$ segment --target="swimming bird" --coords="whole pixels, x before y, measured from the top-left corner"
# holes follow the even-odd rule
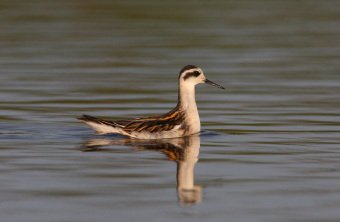
[[[109,133],[117,133],[134,138],[143,139],[173,138],[186,136],[200,132],[201,125],[196,103],[195,98],[195,84],[204,83],[223,89],[223,87],[207,79],[200,68],[193,65],[186,65],[180,72],[178,80],[179,81],[178,100],[177,106],[172,110],[162,115],[123,120],[106,120],[87,115],[85,115],[77,119],[84,122],[98,132],[102,134]]]

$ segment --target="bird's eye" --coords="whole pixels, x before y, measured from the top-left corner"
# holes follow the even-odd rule
[[[200,75],[200,72],[196,71],[194,73],[196,77]]]

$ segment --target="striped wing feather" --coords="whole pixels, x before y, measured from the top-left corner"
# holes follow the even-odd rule
[[[83,117],[79,118],[77,118],[78,120],[86,122],[92,122],[100,124],[108,125],[114,127],[124,127],[124,125],[122,125],[119,123],[115,121],[106,120],[95,117],[88,115],[83,115]],[[123,122],[122,120],[121,122]]]
[[[138,118],[133,120],[124,127],[123,128],[127,133],[131,133],[133,131],[141,132],[142,131],[146,131],[151,133],[164,131],[168,131],[172,129],[177,125],[180,125],[182,117],[182,115],[177,111],[173,111],[161,116],[150,117],[142,118]]]
[[[168,113],[160,116],[149,117],[145,117],[134,119],[122,120],[114,121],[106,120],[87,115],[83,115],[83,117],[77,119],[85,122],[88,121],[100,124],[109,125],[109,126],[122,128],[125,132],[130,133],[133,131],[141,132],[142,131],[146,131],[151,133],[164,131],[168,131],[172,129],[177,125],[180,125],[183,117],[180,112],[176,108]]]

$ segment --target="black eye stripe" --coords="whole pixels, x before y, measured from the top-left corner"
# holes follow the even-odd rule
[[[195,71],[193,72],[188,73],[182,78],[185,80],[193,76],[196,77],[198,77],[201,73],[199,71]]]

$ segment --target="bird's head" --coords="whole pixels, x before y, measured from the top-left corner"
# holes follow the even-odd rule
[[[203,72],[200,68],[193,65],[186,65],[180,72],[179,79],[179,83],[181,84],[188,85],[186,86],[191,85],[195,86],[196,84],[203,83],[209,84],[222,89],[226,89],[225,88],[209,80],[205,77]]]

